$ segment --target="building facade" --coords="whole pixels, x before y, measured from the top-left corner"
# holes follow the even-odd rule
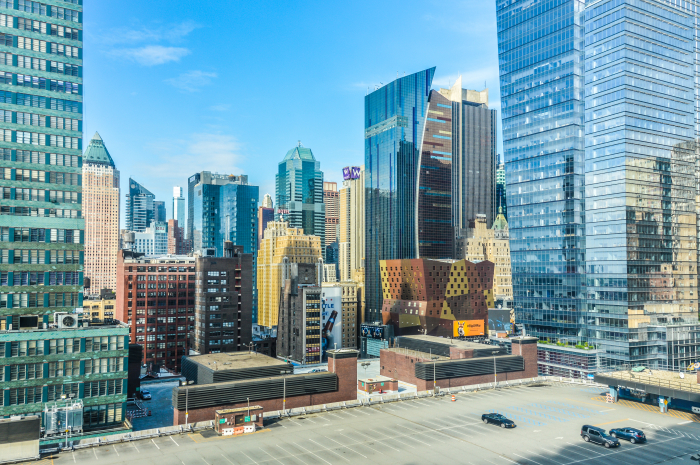
[[[185,203],[185,199],[183,195],[183,188],[176,185],[173,189],[172,219],[176,220],[179,226],[184,230],[186,222],[185,220],[186,216],[186,212],[185,211],[186,207]]]
[[[195,317],[195,258],[190,256],[148,256],[138,253],[123,250],[118,254],[116,318],[129,326],[131,341],[144,347],[143,362],[151,366],[161,366],[176,372],[180,370],[181,357],[188,354],[190,347],[190,334],[194,331]]]
[[[252,341],[253,309],[253,287],[255,286],[253,270],[253,254],[243,252],[243,246],[235,246],[230,242],[226,244],[224,257],[197,256],[195,263],[195,317],[194,350],[201,354],[250,350]]]
[[[339,202],[339,193],[337,187],[337,183],[333,182],[323,182],[323,200],[325,207],[325,246],[338,242],[339,230],[339,219],[340,221],[339,211],[340,207]]]
[[[149,256],[159,256],[168,254],[168,227],[166,223],[158,222],[152,222],[150,226],[144,230],[146,231],[134,233],[134,243],[131,249],[138,253],[142,253]]]
[[[294,263],[288,262],[283,267],[282,285],[280,289],[280,293],[277,335],[277,355],[288,360],[293,360],[304,365],[311,364],[320,364],[322,360],[321,333],[321,296],[322,290],[319,284],[317,267],[312,263]]]
[[[264,232],[269,222],[274,221],[274,208],[270,207],[267,207],[263,206],[258,207],[258,249],[259,249],[263,239]],[[266,194],[266,198],[270,196]]]
[[[193,232],[194,222],[195,186],[200,183],[207,184],[218,184],[235,183],[245,185],[249,184],[247,175],[242,175],[238,176],[232,175],[221,175],[217,173],[213,174],[207,171],[193,174],[188,180],[187,215],[186,238],[194,243]]]
[[[495,268],[493,285],[494,299],[499,300],[512,300],[512,284],[510,250],[508,223],[502,213],[498,214],[492,228],[487,228],[485,215],[479,215],[470,222],[470,226],[466,231],[465,237],[458,239],[458,250],[462,257],[469,261],[474,262],[486,260],[492,262]]]
[[[288,223],[275,221],[268,224],[262,244],[258,253],[257,264],[258,313],[257,324],[269,328],[277,326],[280,301],[280,290],[283,284],[284,268],[286,263],[309,264],[319,267],[317,276],[322,276],[322,251],[321,244],[322,240],[319,236],[306,235],[302,229],[289,227]]]
[[[320,169],[320,163],[315,158],[311,150],[300,145],[288,151],[282,162],[278,163],[278,172],[276,176],[276,206],[275,221],[287,221],[290,228],[303,229],[304,234],[318,236],[321,240],[321,244],[325,245],[326,226],[325,217],[325,207],[323,193],[323,173]],[[325,251],[321,252],[325,258]]]
[[[90,281],[90,287],[85,290],[88,294],[99,294],[102,289],[116,290],[116,265],[119,246],[120,196],[120,175],[100,135],[96,132],[83,156],[82,177],[82,197],[83,215],[85,219],[85,275]]]
[[[167,222],[167,215],[166,211],[165,202],[163,201],[154,201],[155,219],[155,221],[164,223]]]
[[[339,193],[340,204],[339,221],[340,226],[339,243],[339,252],[338,265],[341,282],[352,281],[355,270],[364,269],[365,243],[365,173],[364,166],[359,167],[344,167],[344,181]]]
[[[496,207],[498,211],[501,211],[506,221],[508,217],[507,212],[507,202],[506,197],[507,191],[506,189],[505,166],[503,163],[499,163],[496,170]]]
[[[43,412],[45,403],[61,401],[63,397],[82,400],[83,406],[83,428],[85,432],[108,428],[117,428],[123,424],[126,414],[129,331],[125,325],[113,325],[82,327],[67,330],[54,327],[36,331],[24,331],[0,332],[0,372],[4,372],[3,395],[0,410],[0,417],[37,414],[42,420],[42,426],[46,427]]]
[[[587,337],[582,316],[586,310],[585,276],[584,169],[584,65],[583,61],[584,37],[584,1],[578,0],[544,3],[529,3],[525,1],[496,0],[497,18],[502,126],[512,267],[513,289],[516,321],[525,325],[528,334],[543,340],[579,342]],[[529,30],[547,31],[540,34],[524,35]]]
[[[139,232],[144,232],[146,228],[150,226],[153,221],[156,221],[156,215],[154,202],[156,197],[153,194],[131,178],[129,180],[129,191],[126,195],[126,229],[130,231]]]
[[[99,294],[95,295],[84,296],[83,307],[82,320],[91,323],[111,324],[116,322],[116,293],[108,289],[103,289]]]
[[[167,254],[172,255],[186,255],[191,251],[188,243],[184,237],[184,228],[180,227],[180,223],[174,219],[169,219],[167,225]]]
[[[342,333],[341,345],[337,348],[348,348],[357,349],[359,345],[361,314],[362,289],[356,282],[341,282],[339,283],[323,283],[322,286],[325,289],[329,287],[339,287],[341,290],[341,312]]]
[[[488,328],[488,308],[494,308],[493,286],[494,274],[494,264],[488,261],[472,262],[465,260],[444,260],[415,259],[411,260],[389,260],[381,261],[382,280],[384,295],[384,305],[382,310],[383,324],[394,326],[394,336],[418,334],[446,337],[452,337],[455,333],[455,324],[461,322],[467,336],[467,329],[472,329],[471,335],[485,335]]]

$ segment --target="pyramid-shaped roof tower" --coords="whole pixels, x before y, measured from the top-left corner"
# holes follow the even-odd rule
[[[107,150],[101,137],[97,131],[89,143],[89,144],[84,154],[83,162],[86,163],[100,164],[115,167],[114,161]]]
[[[310,148],[303,147],[300,143],[298,146],[288,151],[286,155],[283,160],[284,161],[295,159],[299,159],[307,161],[315,161],[315,158]]]

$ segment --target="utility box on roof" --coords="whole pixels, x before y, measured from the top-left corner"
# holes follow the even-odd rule
[[[9,462],[16,462],[32,460],[37,460],[40,458],[39,445],[41,425],[41,420],[39,416],[34,415],[24,416],[11,417],[7,419],[0,419],[0,463]]]
[[[255,432],[257,428],[262,428],[263,424],[263,407],[257,405],[253,406],[232,409],[218,410],[215,413],[215,417],[214,428],[217,433],[224,436]]]

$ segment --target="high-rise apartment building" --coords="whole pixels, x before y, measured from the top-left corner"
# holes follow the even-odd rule
[[[461,76],[450,89],[430,90],[435,69],[431,68],[399,79],[367,95],[365,99],[366,233],[367,300],[370,320],[377,321],[382,298],[378,270],[378,260],[419,258],[450,259],[455,256],[455,239],[477,214],[485,214],[490,225],[495,217],[496,190],[495,185],[496,153],[496,111],[488,109],[488,90],[474,91],[462,89]]]
[[[638,2],[631,0],[567,1],[542,5],[533,3],[499,0],[497,6],[504,145],[508,196],[516,318],[532,335],[551,340],[591,343],[601,350],[601,365],[671,366],[676,362],[664,340],[676,337],[678,325],[697,324],[697,219],[693,173],[695,160],[695,75],[693,58],[696,30],[694,13],[685,5],[657,0]],[[523,40],[523,32],[535,28],[546,33]]]
[[[168,254],[169,236],[167,223],[158,222],[154,222],[142,232],[134,233],[134,239],[133,246],[129,249],[135,252],[144,254],[148,256],[159,256]]]
[[[167,254],[174,255],[187,255],[190,251],[190,247],[184,237],[184,228],[180,228],[178,221],[174,219],[169,219],[167,225]]]
[[[90,281],[90,287],[85,289],[88,294],[97,295],[104,289],[116,290],[116,270],[119,245],[120,197],[120,175],[100,135],[96,132],[83,156],[82,177],[82,197],[83,215],[85,219],[85,275]]]
[[[143,232],[146,228],[150,226],[151,222],[156,221],[156,215],[154,202],[156,197],[136,181],[131,178],[129,180],[129,191],[126,195],[126,229],[130,231],[139,232]]]
[[[51,5],[35,2],[5,2],[0,3],[5,51],[2,66],[2,91],[0,95],[3,116],[0,125],[0,174],[3,194],[0,203],[0,331],[42,328],[55,312],[71,312],[82,306],[83,262],[85,223],[82,208],[82,53],[82,6],[60,2]],[[0,407],[0,417],[6,415],[6,409]],[[41,410],[41,405],[34,405],[32,412]]]
[[[143,363],[164,367],[179,372],[182,355],[187,355],[190,347],[190,333],[194,332],[195,316],[195,258],[190,256],[148,256],[138,253],[122,250],[118,256],[117,294],[116,319],[129,325],[131,341],[144,346]]]
[[[311,149],[299,145],[288,151],[282,162],[278,163],[278,172],[276,176],[276,206],[275,221],[287,221],[290,228],[302,228],[305,235],[313,235],[321,238],[321,244],[325,245],[326,226],[325,219],[325,207],[323,195],[323,174],[320,170],[320,163],[315,158]],[[322,254],[325,258],[325,249]]]
[[[224,257],[196,256],[195,317],[194,350],[201,354],[249,350],[252,340],[253,288],[256,284],[253,279],[253,254],[243,252],[243,246],[236,246],[227,241],[224,245]]]
[[[257,324],[267,327],[277,326],[280,300],[280,290],[283,284],[284,265],[290,263],[318,265],[317,276],[323,276],[321,237],[305,234],[303,229],[289,227],[288,222],[270,222],[264,234],[264,239],[258,252],[257,263],[258,313]]]
[[[154,201],[155,219],[155,221],[164,223],[167,222],[167,215],[166,211],[165,202],[161,201]]]
[[[337,183],[333,182],[323,182],[323,200],[325,207],[325,247],[338,241],[339,230],[339,193],[337,187]]]
[[[273,207],[273,202],[272,198],[269,194],[265,194],[262,201],[262,207],[272,209]]]
[[[353,280],[355,270],[364,269],[365,243],[365,173],[364,166],[359,167],[344,167],[344,181],[339,193],[340,203],[339,221],[340,225],[338,266],[341,282],[348,282]]]
[[[282,296],[279,302],[277,336],[277,356],[293,360],[305,365],[312,364],[320,364],[322,360],[321,336],[322,330],[321,316],[322,308],[321,296],[322,292],[318,278],[318,269],[315,264],[307,263],[297,263],[287,262],[282,268],[282,278],[278,292]]]
[[[186,205],[185,204],[185,199],[183,196],[183,188],[176,185],[173,189],[172,219],[175,219],[180,227],[184,229],[186,213],[185,212]]]

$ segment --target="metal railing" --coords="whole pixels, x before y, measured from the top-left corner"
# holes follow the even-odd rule
[[[609,375],[611,378],[641,383],[655,386],[684,391],[695,392],[700,393],[700,386],[696,380],[696,374],[694,373],[689,374],[690,378],[687,382],[655,378],[651,376],[646,376],[643,374],[635,374],[619,371],[621,372],[599,373],[602,375]]]

